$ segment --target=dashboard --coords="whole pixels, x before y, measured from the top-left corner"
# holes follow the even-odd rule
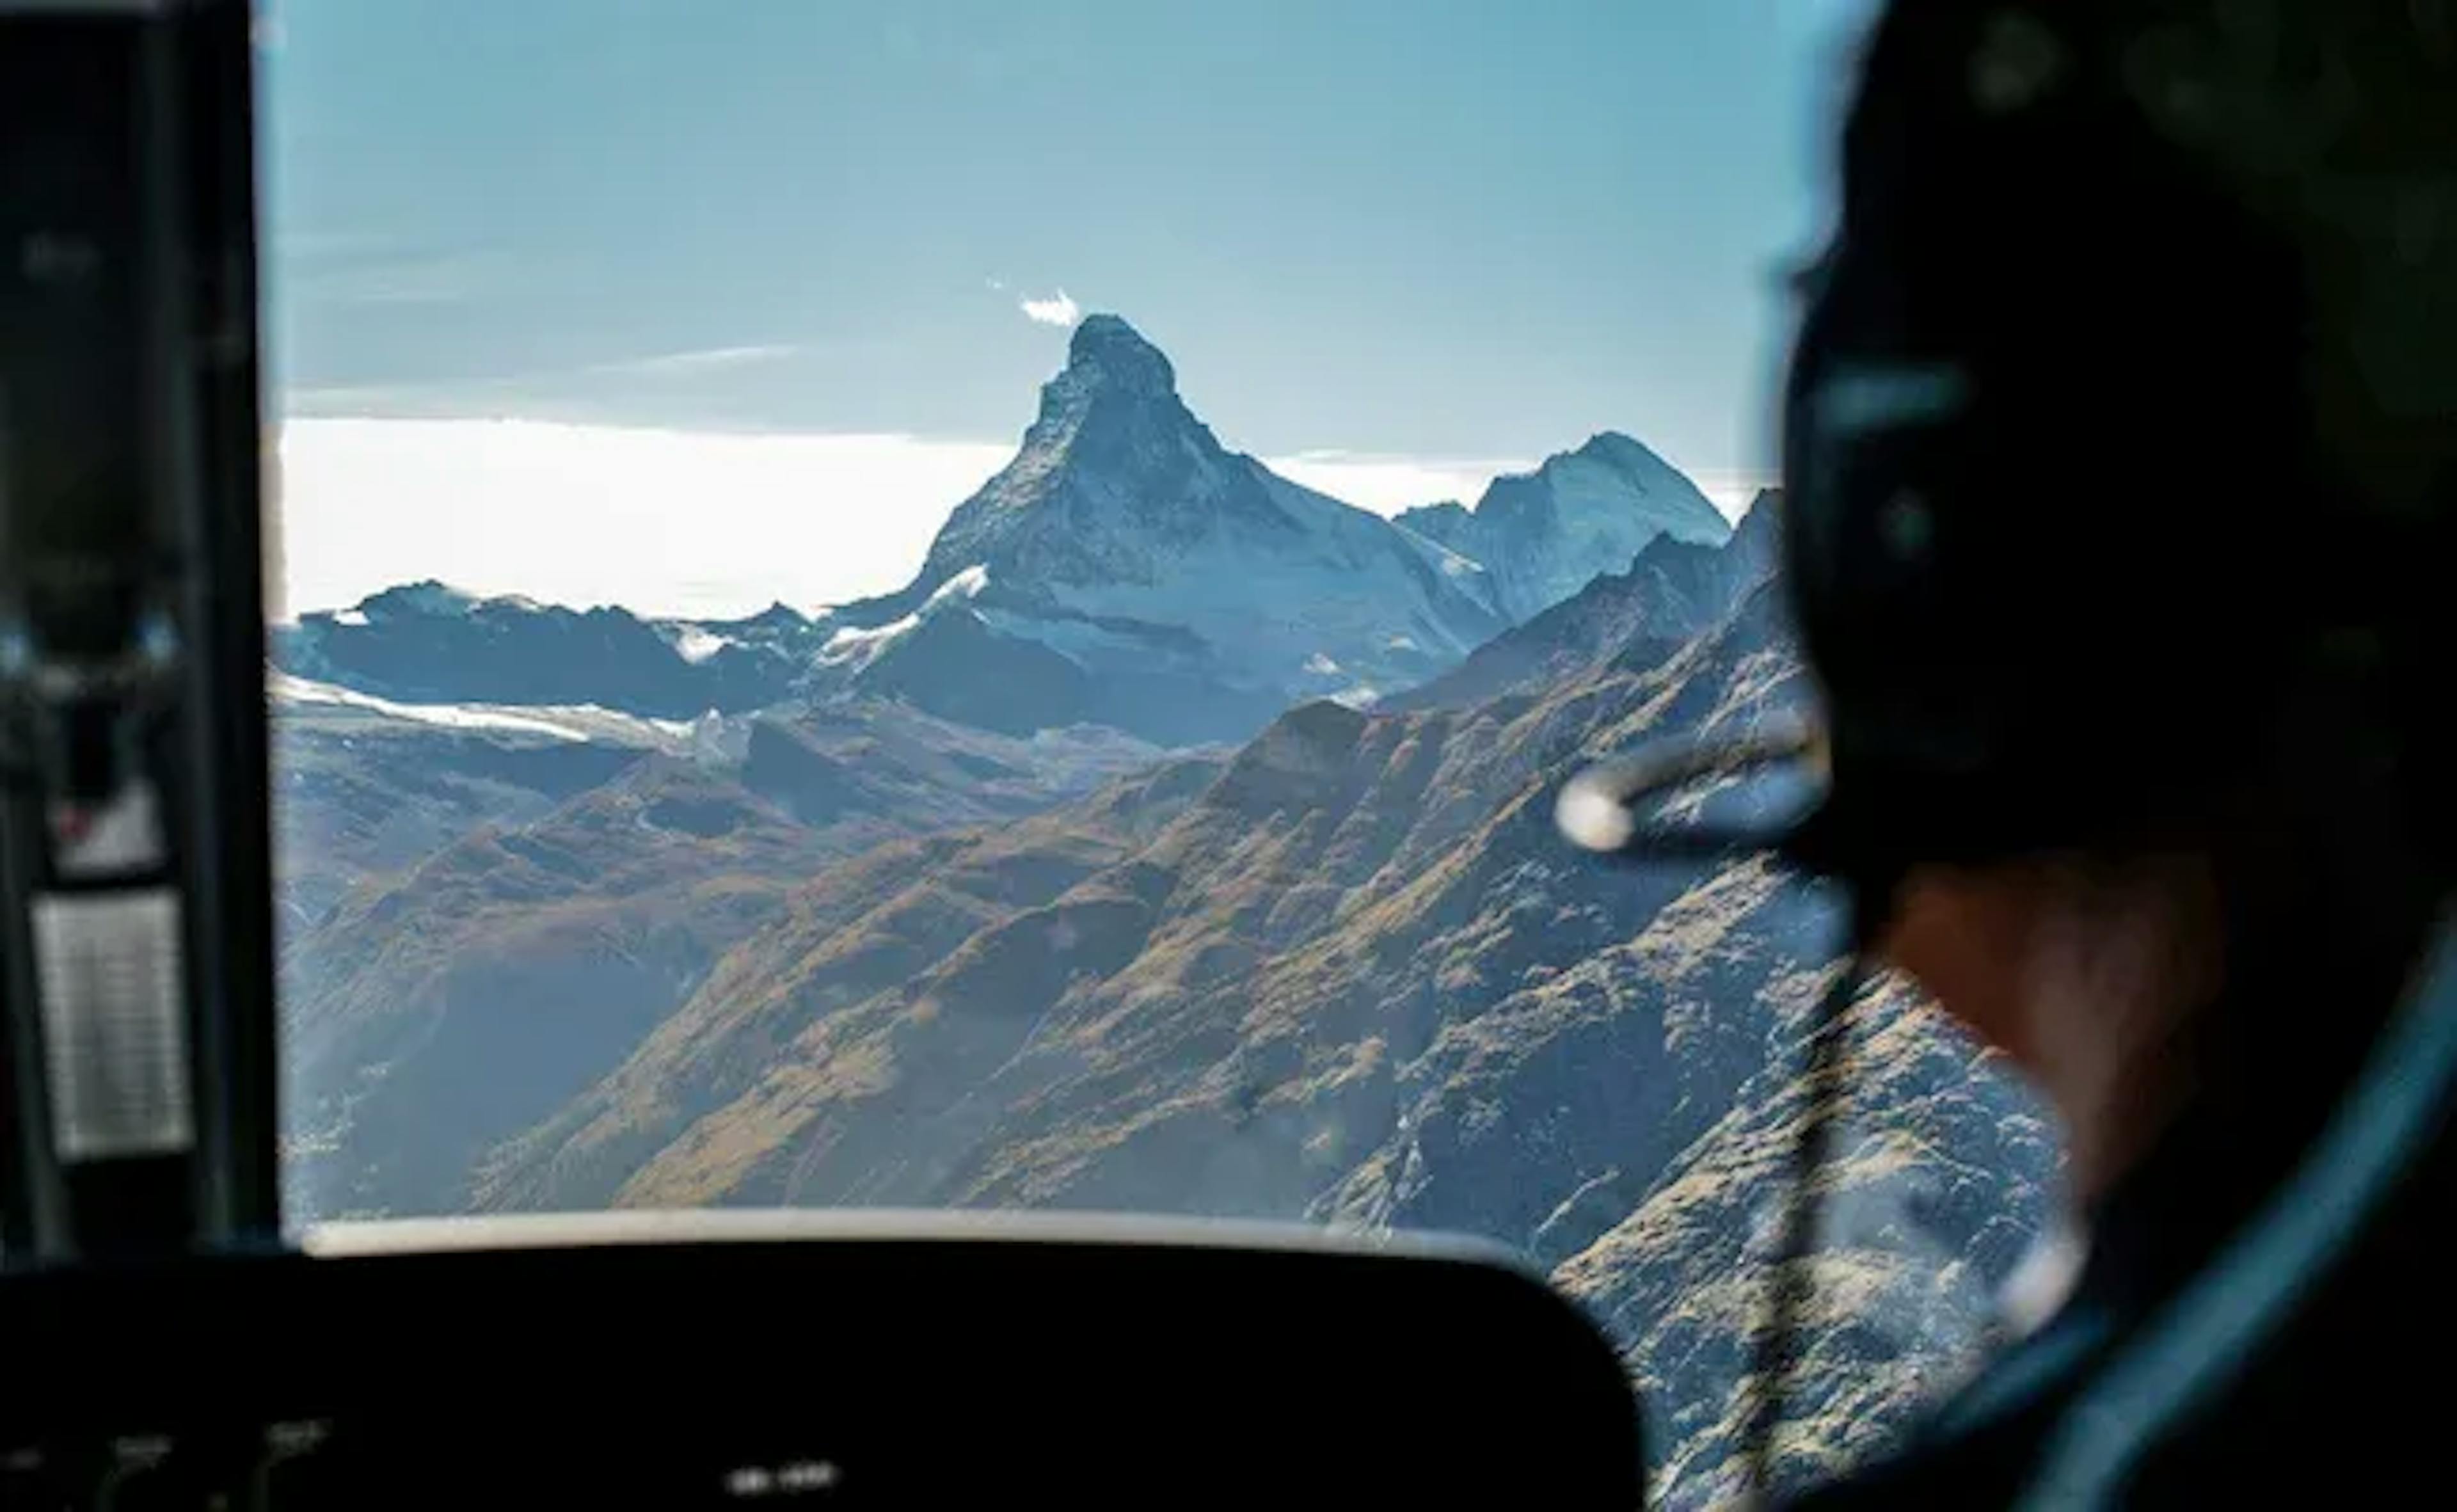
[[[1459,1245],[1373,1243],[1273,1230],[1005,1216],[724,1215],[377,1225],[311,1237],[308,1252],[31,1274],[0,1280],[0,1336],[16,1367],[0,1425],[0,1506],[111,1509],[516,1505],[680,1507],[1393,1503],[1640,1504],[1638,1416],[1618,1359],[1582,1315],[1497,1253]]]

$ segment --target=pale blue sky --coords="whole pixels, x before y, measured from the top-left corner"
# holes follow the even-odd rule
[[[1189,400],[1231,445],[1270,457],[1328,451],[1442,461],[1465,480],[1486,460],[1530,460],[1610,425],[1644,438],[1713,487],[1764,469],[1768,388],[1786,317],[1780,275],[1811,241],[1839,17],[1849,0],[279,0],[266,55],[275,377],[291,416],[519,418],[682,429],[894,434],[952,443],[1011,445],[1063,349],[1063,331],[1026,320],[1018,303],[1065,291],[1084,308],[1120,311],[1171,353]]]

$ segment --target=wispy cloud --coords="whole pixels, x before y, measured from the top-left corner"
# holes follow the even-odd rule
[[[794,356],[799,348],[790,344],[761,343],[693,349],[593,364],[580,370],[594,375],[643,376],[683,376],[729,370],[776,362]]]
[[[297,416],[420,419],[522,416],[547,421],[583,421],[603,417],[605,401],[631,391],[623,380],[692,381],[784,361],[804,352],[800,345],[778,343],[731,345],[652,354],[568,366],[390,383],[310,384],[287,388],[281,396],[285,411]]]
[[[1050,299],[1022,298],[1019,308],[1027,319],[1039,323],[1063,327],[1073,326],[1080,320],[1082,311],[1076,301],[1062,288]]]

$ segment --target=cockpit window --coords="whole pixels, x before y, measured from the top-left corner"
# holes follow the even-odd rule
[[[1615,868],[1570,847],[1553,821],[1561,776],[1631,744],[1796,717],[1807,694],[1773,571],[1775,369],[1823,224],[1823,149],[1856,8],[1790,0],[1442,10],[1347,1],[1206,7],[283,0],[262,27],[272,395],[281,475],[271,661],[289,1220],[656,1206],[1019,1207],[1136,1211],[1477,1233],[1517,1247],[1611,1332],[1647,1393],[1667,1505],[1703,1504],[1721,1490],[1799,1095],[1793,1040],[1835,966],[1832,902],[1764,859]],[[1969,1043],[1891,986],[1857,1011],[1858,1087],[1836,1150],[1798,1454],[1831,1464],[1864,1452],[1947,1378],[2032,1240],[2056,1157],[2043,1115]]]

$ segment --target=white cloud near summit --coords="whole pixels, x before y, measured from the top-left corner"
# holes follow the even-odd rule
[[[1082,312],[1077,302],[1062,288],[1050,299],[1022,298],[1019,306],[1024,317],[1038,323],[1069,328],[1079,321]]]

